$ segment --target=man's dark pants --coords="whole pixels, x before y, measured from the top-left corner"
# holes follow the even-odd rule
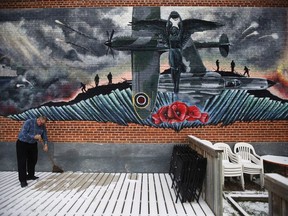
[[[37,143],[33,143],[33,144],[20,141],[21,140],[17,140],[16,145],[17,158],[18,168],[18,173],[19,181],[22,182],[26,182],[27,176],[27,171],[28,173],[28,177],[32,177],[35,176],[35,168],[38,158],[38,148]]]

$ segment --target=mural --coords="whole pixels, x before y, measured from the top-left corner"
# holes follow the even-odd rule
[[[287,8],[171,7],[116,7],[108,8],[42,9],[0,10],[0,67],[1,92],[0,101],[0,115],[17,120],[22,120],[44,114],[51,120],[63,121],[68,120],[91,120],[101,122],[114,122],[124,126],[133,123],[164,128],[171,128],[177,131],[186,128],[220,124],[224,125],[231,124],[237,121],[278,120],[288,119],[288,67]]]

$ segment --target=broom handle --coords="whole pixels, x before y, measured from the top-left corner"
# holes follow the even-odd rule
[[[54,167],[55,163],[50,153],[49,152],[48,150],[47,152],[46,152],[49,158],[53,165]],[[39,140],[38,142],[40,142],[44,148],[44,145],[43,140]]]
[[[50,153],[49,152],[45,152],[47,153],[49,158],[53,165],[54,167],[55,163]]]

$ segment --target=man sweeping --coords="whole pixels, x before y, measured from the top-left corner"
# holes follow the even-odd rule
[[[48,152],[48,143],[47,145],[48,140],[46,127],[47,117],[41,116],[36,119],[29,119],[25,121],[19,133],[17,142],[16,143],[17,162],[18,166],[18,177],[22,188],[28,185],[26,180],[35,180],[39,178],[35,176],[35,168],[38,158],[38,149],[37,142],[44,142],[43,149],[46,152]]]

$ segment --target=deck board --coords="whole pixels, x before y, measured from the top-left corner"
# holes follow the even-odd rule
[[[28,191],[22,190],[18,181],[18,176],[16,173],[15,177],[7,180],[7,182],[11,182],[10,190],[5,191],[5,192],[1,190],[1,197],[3,197],[3,201],[0,205],[0,210],[5,209],[7,215],[18,212],[22,213],[29,205],[29,200],[31,201],[38,194],[33,192],[35,191],[30,190]],[[32,187],[36,182],[34,181],[29,182]],[[46,177],[42,175],[41,175],[41,177]]]
[[[99,176],[99,173],[95,173],[91,175],[89,179],[86,183],[84,187],[83,186],[83,191],[81,191],[79,190],[78,196],[80,197],[77,199],[73,200],[73,204],[69,209],[67,212],[68,212],[72,215],[76,214],[78,211],[86,201],[86,198],[89,196],[93,189],[93,182],[95,182],[97,177]],[[91,188],[91,190],[87,190],[87,188]]]
[[[113,213],[115,209],[116,203],[117,205],[118,198],[120,195],[121,189],[123,184],[125,180],[125,175],[122,174],[117,176],[117,181],[115,185],[114,186],[113,191],[108,200],[108,202],[105,207],[105,211],[103,213],[108,216],[109,215],[113,215]]]
[[[135,187],[133,197],[133,205],[131,211],[131,215],[138,215],[140,214],[141,198],[141,189],[142,183],[141,185],[142,181],[142,174],[138,174],[135,180],[133,180],[138,182],[135,183]]]
[[[94,183],[95,185],[91,188],[90,192],[85,199],[85,201],[81,206],[80,205],[78,210],[77,208],[77,215],[83,215],[87,213],[87,211],[90,207],[94,199],[96,199],[97,194],[99,193],[100,187],[97,185],[100,184],[103,182],[103,178],[105,178],[105,175],[102,173],[100,173],[96,178]],[[102,178],[102,182],[101,180]]]
[[[167,206],[165,202],[165,196],[163,194],[163,187],[162,187],[159,175],[154,175],[155,188],[157,199],[158,208],[159,212],[159,215],[163,215],[168,214],[168,211]]]
[[[35,216],[69,215],[82,216],[88,215],[107,216],[172,216],[213,215],[211,210],[204,201],[200,199],[199,202],[183,203],[179,201],[175,203],[176,197],[175,192],[171,188],[172,182],[169,174],[165,173],[90,173],[66,172],[61,174],[57,173],[42,172],[36,173],[40,178],[35,181],[28,181],[28,187],[21,188],[18,180],[18,176],[17,172],[0,172],[0,216],[28,215]]]
[[[150,209],[148,208],[150,208],[148,200],[148,174],[144,174],[142,175],[141,192],[141,196],[140,209],[139,214],[148,215],[150,211]]]
[[[150,211],[150,215],[158,215],[159,211],[157,203],[157,199],[155,189],[153,174],[148,174],[148,183],[149,199]]]
[[[90,186],[92,182],[91,179],[93,179],[94,175],[84,175],[84,177],[81,181],[79,189],[74,190],[74,193],[69,196],[69,200],[65,203],[63,201],[62,206],[62,207],[60,211],[58,213],[59,215],[63,215],[68,212],[71,211],[72,213],[72,209],[78,200],[81,201],[81,195],[82,197],[85,190],[83,189]]]
[[[131,209],[133,206],[133,196],[136,182],[134,181],[128,180],[129,184],[129,187],[126,193],[123,207],[122,214],[125,215],[130,215],[131,213]]]
[[[165,174],[160,174],[160,178],[161,184],[163,188],[163,197],[165,198],[165,202],[167,207],[167,210],[169,210],[169,215],[177,215],[176,204],[174,200],[173,199],[173,195],[172,197],[173,191],[171,189],[171,185],[169,185],[167,181],[166,176]]]

